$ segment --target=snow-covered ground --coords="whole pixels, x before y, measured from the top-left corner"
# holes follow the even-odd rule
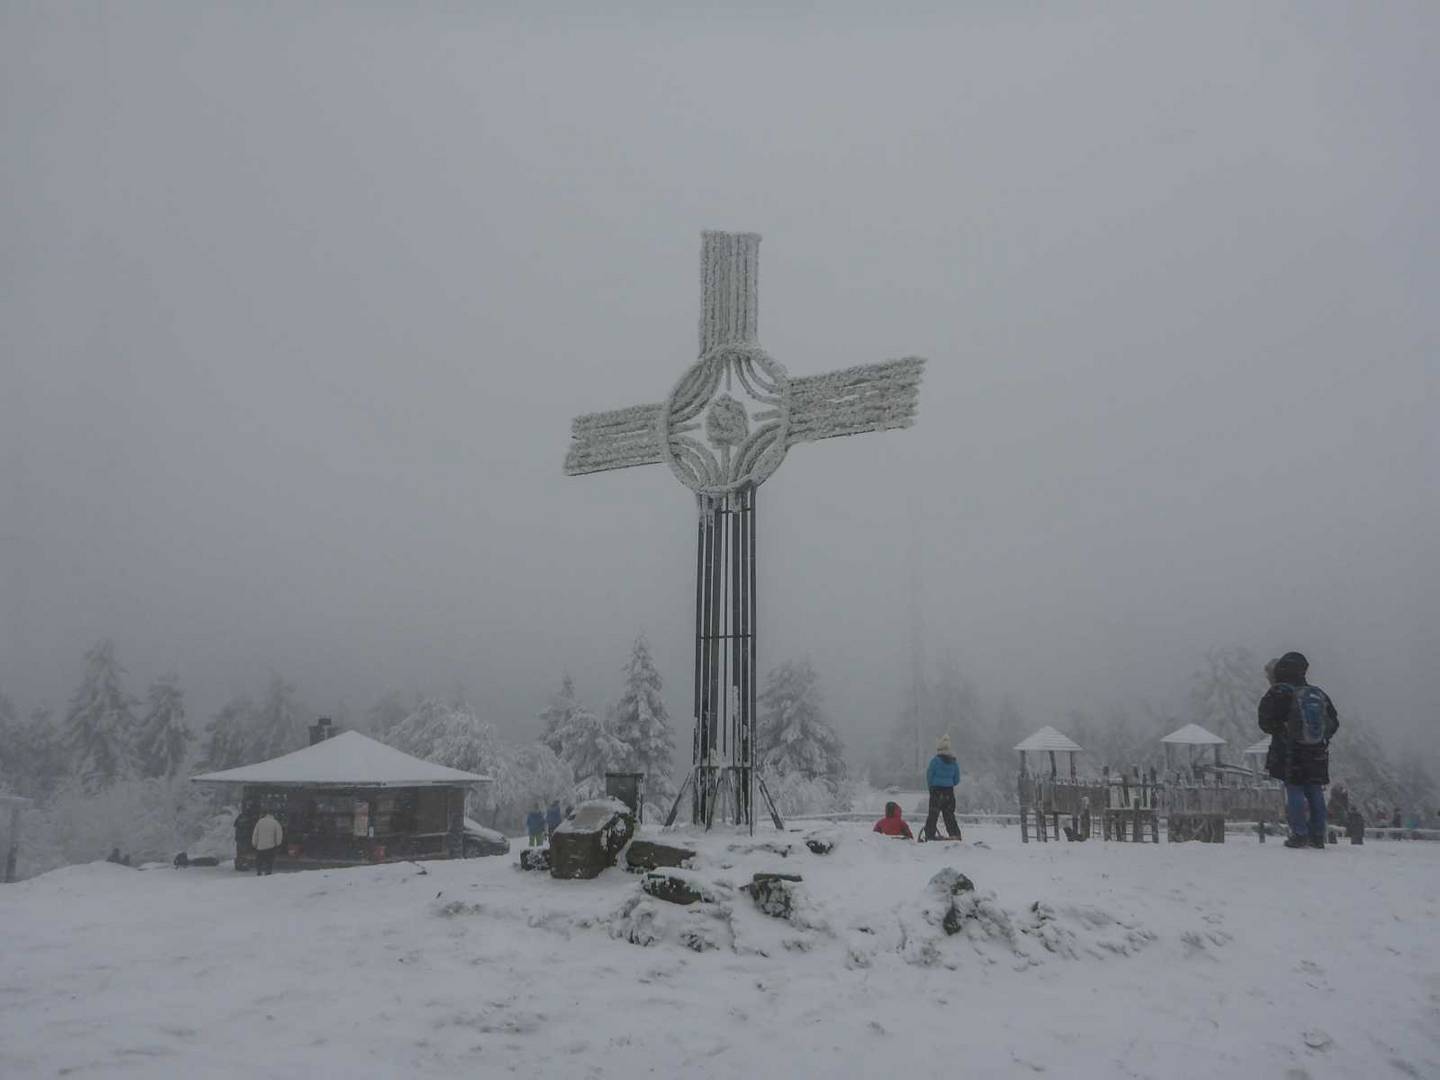
[[[640,895],[638,877],[616,869],[585,883],[519,872],[512,857],[256,877],[225,870],[134,870],[103,864],[71,867],[0,890],[0,1076],[287,1077],[677,1076],[850,1077],[1440,1077],[1440,844],[1387,843],[1299,852],[1237,836],[1222,845],[1021,844],[1014,828],[970,827],[964,843],[915,845],[877,837],[858,825],[834,825],[835,851],[815,856],[793,834],[705,837],[695,875],[715,901],[686,910]],[[762,915],[734,886],[770,869],[803,874],[797,912],[789,923]],[[945,865],[964,871],[978,887],[960,934],[946,935],[938,922],[944,904],[926,884]]]

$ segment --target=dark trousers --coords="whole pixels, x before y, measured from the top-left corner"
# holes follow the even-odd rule
[[[946,829],[949,836],[957,839],[961,837],[961,832],[955,817],[955,799],[953,787],[930,787],[929,807],[925,829],[925,836],[929,839],[935,838],[938,834],[936,830],[937,818],[943,814]]]
[[[256,850],[256,876],[273,874],[273,870],[277,849],[272,848],[264,850]]]

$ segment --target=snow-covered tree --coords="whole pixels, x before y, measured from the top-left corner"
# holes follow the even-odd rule
[[[547,745],[537,742],[514,749],[501,746],[498,762],[490,771],[494,779],[487,794],[487,805],[491,815],[490,824],[494,827],[520,827],[531,808],[544,808],[551,800],[570,800],[575,782],[572,771]]]
[[[630,756],[630,748],[614,735],[607,724],[593,712],[584,706],[577,706],[565,724],[557,730],[556,736],[562,748],[559,756],[571,769],[581,794],[587,797],[603,793],[605,772],[622,769]]]
[[[635,640],[630,657],[624,669],[624,689],[612,715],[611,729],[614,736],[629,749],[622,765],[624,769],[646,773],[646,793],[660,799],[672,799],[675,793],[672,778],[674,743],[670,719],[661,694],[662,686],[661,678],[653,663],[647,640],[642,634]]]
[[[186,723],[183,695],[176,675],[169,675],[154,681],[149,688],[145,712],[140,722],[135,741],[135,752],[140,776],[172,778],[180,770],[193,734]]]
[[[540,715],[544,726],[540,741],[558,755],[563,755],[563,748],[558,733],[567,728],[578,706],[572,677],[566,672],[562,677],[560,685]]]
[[[0,791],[8,787],[7,781],[12,777],[19,774],[22,766],[18,744],[19,721],[13,702],[0,691]]]
[[[68,706],[63,726],[64,739],[72,770],[86,791],[95,792],[134,772],[135,700],[123,688],[121,678],[124,672],[116,660],[113,641],[104,638],[86,652],[83,678]]]
[[[492,726],[483,720],[468,706],[427,698],[420,703],[391,734],[391,745],[415,756],[454,768],[484,774],[489,773],[499,758],[499,744]]]
[[[201,765],[203,771],[220,771],[261,760],[253,754],[258,712],[253,700],[248,696],[242,695],[227,702],[206,725]]]
[[[305,725],[295,698],[295,687],[278,675],[272,675],[267,691],[256,716],[256,724],[251,751],[254,755],[253,760],[262,761],[302,748],[306,743]]]
[[[757,747],[762,767],[779,774],[797,774],[808,779],[820,778],[834,782],[843,778],[846,771],[842,742],[825,717],[817,674],[809,660],[789,661],[770,671],[758,700],[758,722]]]
[[[98,792],[86,792],[76,780],[67,781],[46,803],[31,810],[21,835],[20,872],[22,876],[43,872],[68,863],[101,860],[114,847],[138,864],[154,860],[170,861],[178,851],[224,856],[233,852],[233,830],[223,831],[202,849],[193,846],[215,814],[210,794],[179,776],[170,778],[124,778]]]
[[[386,741],[390,735],[404,720],[410,711],[401,694],[392,691],[384,695],[366,713],[366,726],[370,734],[378,740]]]
[[[1237,754],[1260,737],[1256,717],[1257,704],[1268,688],[1263,661],[1245,647],[1209,650],[1205,655],[1205,667],[1193,676],[1190,699],[1190,716],[1196,722],[1227,740],[1232,754]]]

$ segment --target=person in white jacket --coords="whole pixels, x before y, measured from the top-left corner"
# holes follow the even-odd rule
[[[252,846],[256,852],[256,875],[272,874],[276,853],[283,840],[283,828],[276,818],[267,811],[255,824],[251,837]]]

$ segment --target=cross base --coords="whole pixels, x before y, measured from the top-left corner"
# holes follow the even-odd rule
[[[718,765],[699,765],[692,768],[683,781],[665,821],[666,828],[674,824],[680,806],[688,790],[694,789],[693,803],[696,811],[695,824],[703,822],[707,831],[711,828],[721,802],[729,804],[727,810],[721,813],[721,821],[732,816],[735,825],[748,825],[753,835],[754,829],[753,809],[757,787],[777,831],[785,831],[784,822],[759,770],[748,766]]]

